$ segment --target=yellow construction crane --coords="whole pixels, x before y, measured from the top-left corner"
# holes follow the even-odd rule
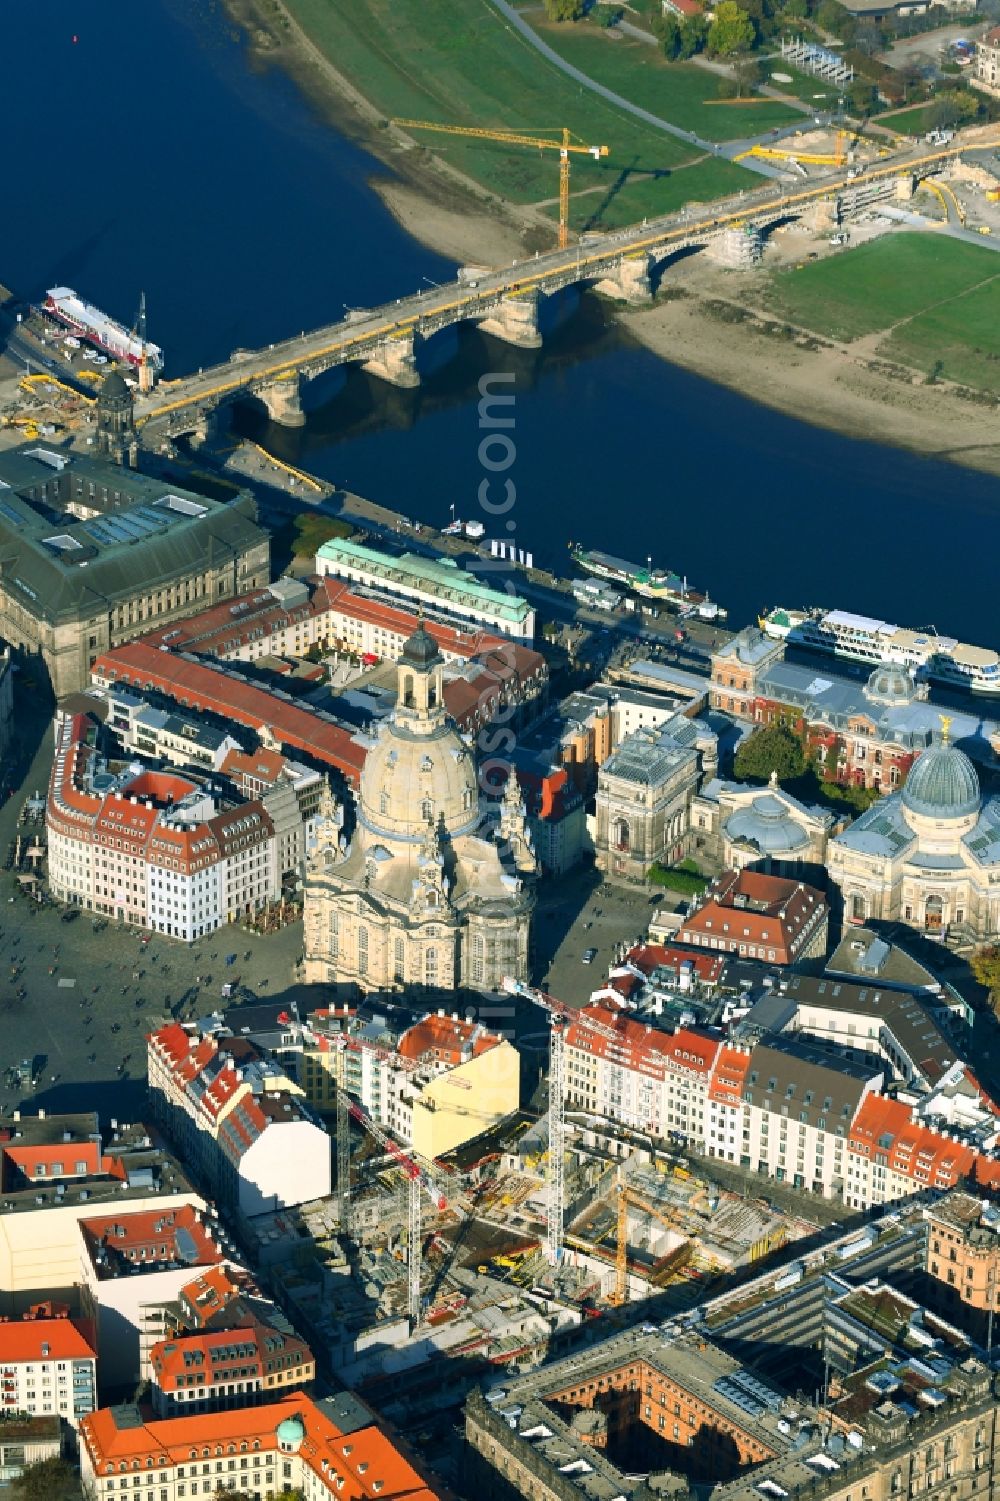
[[[589,146],[573,140],[570,129],[561,127],[561,141],[517,132],[480,127],[464,127],[425,121],[396,118],[391,123],[405,129],[419,129],[494,141],[504,144],[557,150],[560,154],[559,229],[558,240],[559,248],[567,248],[569,241],[569,210],[570,154],[587,154],[596,160],[609,156],[608,146]]]

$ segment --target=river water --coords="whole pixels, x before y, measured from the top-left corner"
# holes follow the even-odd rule
[[[995,555],[1000,484],[991,477],[811,428],[662,362],[621,334],[595,298],[574,303],[537,356],[511,351],[470,329],[461,331],[416,393],[396,392],[355,372],[300,432],[265,428],[268,447],[347,487],[426,521],[482,517],[478,380],[490,371],[514,374],[514,507],[492,530],[533,549],[539,561],[560,562],[569,539],[674,567],[728,606],[738,623],[770,604],[823,603],[946,630],[983,645],[997,644]],[[242,37],[215,0],[6,0],[2,16],[8,123],[18,142],[5,173],[0,279],[31,299],[64,282],[126,323],[132,323],[140,289],[147,293],[150,337],[162,345],[174,375],[340,316],[345,305],[371,305],[450,276],[452,265],[404,235],[368,184],[379,165],[324,121],[281,72],[255,67]],[[240,423],[260,431],[260,414],[244,412]]]

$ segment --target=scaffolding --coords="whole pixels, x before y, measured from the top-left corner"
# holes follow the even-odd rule
[[[838,53],[799,37],[795,38],[783,38],[781,44],[781,59],[794,64],[803,71],[826,82],[845,88],[854,78],[854,68],[846,64]]]

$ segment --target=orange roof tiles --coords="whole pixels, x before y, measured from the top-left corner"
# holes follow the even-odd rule
[[[138,1266],[167,1262],[194,1266],[215,1264],[223,1260],[223,1254],[193,1206],[184,1205],[177,1208],[151,1211],[127,1211],[81,1220],[80,1226],[93,1262],[115,1272],[125,1263]]]
[[[366,1501],[377,1496],[383,1501],[435,1501],[435,1494],[374,1422],[345,1435],[306,1395],[293,1392],[280,1402],[118,1427],[115,1409],[100,1409],[81,1420],[80,1439],[98,1476],[125,1467],[145,1471],[147,1458],[162,1467],[187,1463],[200,1450],[224,1453],[246,1441],[250,1450],[268,1454],[278,1452],[277,1427],[285,1418],[298,1418],[306,1432],[297,1456],[338,1501]]]
[[[214,712],[260,732],[266,727],[279,743],[312,755],[316,759],[341,771],[348,780],[357,784],[367,751],[348,729],[285,700],[222,669],[159,650],[141,641],[127,643],[99,656],[91,673],[96,681],[129,684],[140,689],[151,688],[187,706]]]
[[[677,976],[683,964],[689,964],[699,980],[706,984],[716,984],[721,978],[726,962],[723,957],[680,947],[643,943],[630,950],[626,955],[625,962],[635,967],[648,977],[658,968],[670,970]]]
[[[43,1175],[47,1181],[69,1177],[98,1175],[109,1170],[110,1163],[102,1154],[100,1142],[80,1140],[39,1145],[2,1144],[2,1157],[31,1181]],[[5,1184],[8,1176],[3,1172],[2,1180]],[[41,1175],[39,1168],[45,1168]]]
[[[791,963],[797,956],[805,935],[814,932],[817,923],[827,911],[827,904],[819,891],[802,883],[747,870],[723,872],[706,890],[701,905],[684,920],[677,934],[682,943],[696,943],[725,952],[742,952],[759,947],[768,949],[768,957],[781,964]]]
[[[15,1321],[0,1321],[0,1364],[36,1362],[44,1359],[61,1360],[96,1358],[94,1350],[71,1319],[58,1317],[54,1318],[34,1318]]]
[[[586,1006],[570,1020],[566,1040],[568,1046],[586,1050],[596,1057],[612,1057],[624,1066],[662,1078],[667,1069],[686,1070],[706,1077],[711,1071],[719,1046],[718,1041],[683,1028],[672,1034],[658,1029],[604,1001]],[[616,1040],[586,1026],[584,1020],[588,1017],[617,1034]]]
[[[862,1104],[849,1131],[849,1150],[870,1159],[883,1155],[888,1169],[912,1179],[917,1185],[941,1188],[952,1187],[973,1170],[980,1155],[974,1149],[939,1133],[913,1119],[911,1108],[899,1101],[869,1094]]]
[[[476,1025],[463,1020],[456,1020],[449,1016],[429,1015],[406,1031],[400,1038],[397,1051],[403,1059],[417,1060],[430,1053],[438,1061],[454,1065],[460,1064],[465,1056],[478,1056],[498,1045],[499,1039],[490,1035],[484,1035]]]
[[[749,1051],[725,1044],[720,1047],[716,1060],[709,1089],[709,1097],[717,1102],[736,1106],[742,1102],[743,1086],[751,1061]]]
[[[284,1334],[253,1318],[227,1328],[193,1333],[180,1333],[153,1345],[149,1355],[155,1382],[166,1393],[193,1385],[208,1387],[221,1382],[279,1376],[279,1384],[287,1386],[311,1380],[314,1373],[313,1355],[307,1344],[292,1333]],[[234,1377],[233,1364],[239,1364],[239,1374]]]
[[[239,1296],[240,1288],[231,1271],[225,1264],[219,1264],[201,1273],[181,1288],[178,1295],[188,1324],[197,1328],[205,1326],[213,1317],[222,1312]]]

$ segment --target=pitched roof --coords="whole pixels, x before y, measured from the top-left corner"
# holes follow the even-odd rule
[[[68,1318],[58,1317],[0,1321],[0,1364],[40,1361],[44,1359],[61,1360],[95,1358],[95,1351],[73,1321]]]
[[[165,1263],[177,1266],[211,1265],[223,1261],[223,1254],[198,1211],[188,1204],[176,1208],[148,1211],[118,1212],[80,1220],[80,1227],[92,1262],[102,1276],[116,1276],[128,1269],[161,1267]]]
[[[155,1384],[167,1393],[192,1384],[191,1378],[196,1377],[194,1384],[206,1387],[235,1380],[258,1379],[279,1371],[286,1373],[283,1385],[311,1380],[311,1372],[303,1368],[313,1365],[313,1356],[307,1344],[292,1333],[286,1334],[255,1319],[224,1329],[177,1334],[154,1344],[149,1356]],[[239,1366],[239,1375],[234,1374],[233,1366]]]
[[[297,1418],[306,1431],[298,1454],[328,1492],[342,1501],[367,1501],[378,1496],[383,1501],[434,1501],[435,1494],[374,1421],[345,1432],[314,1402],[302,1393],[292,1393],[279,1402],[150,1422],[136,1421],[133,1410],[123,1415],[121,1409],[103,1408],[86,1416],[80,1423],[80,1440],[86,1447],[95,1472],[102,1473],[123,1465],[145,1469],[147,1457],[164,1464],[187,1463],[195,1449],[247,1442],[265,1452],[278,1452],[277,1428],[284,1419]]]
[[[356,739],[353,732],[318,713],[302,708],[222,667],[209,665],[185,654],[175,656],[135,640],[100,655],[91,673],[100,684],[129,683],[138,688],[150,687],[186,705],[214,712],[260,732],[266,729],[281,744],[309,754],[319,761],[337,768],[351,783],[358,783],[367,748]]]
[[[937,1132],[913,1119],[911,1108],[901,1102],[870,1095],[860,1109],[849,1133],[850,1147],[856,1154],[871,1158],[883,1153],[887,1167],[924,1187],[945,1188],[954,1186],[978,1167],[979,1155],[974,1149]]]

